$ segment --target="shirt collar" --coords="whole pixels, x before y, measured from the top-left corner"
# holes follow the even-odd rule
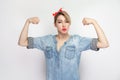
[[[54,43],[57,43],[56,36],[57,35],[53,35],[53,39]],[[65,43],[65,44],[70,41],[73,36],[71,34],[69,38]]]

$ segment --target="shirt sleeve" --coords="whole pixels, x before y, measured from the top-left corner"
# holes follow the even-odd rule
[[[89,50],[90,49],[96,51],[100,50],[99,49],[97,46],[98,39],[97,38],[93,38],[81,37],[79,40],[80,45],[79,43],[80,49],[82,49],[82,51]]]
[[[43,41],[42,37],[38,37],[34,38],[32,37],[28,37],[28,44],[27,49],[31,49],[36,48],[42,50],[44,50],[44,41],[43,43],[44,39]]]
[[[99,48],[97,47],[98,39],[97,38],[93,38],[91,44],[90,48],[93,50],[98,51],[99,51]]]

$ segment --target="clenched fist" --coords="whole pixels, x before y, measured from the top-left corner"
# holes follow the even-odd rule
[[[96,21],[95,20],[91,18],[83,18],[82,23],[84,24],[82,25],[87,25],[92,24]]]
[[[32,17],[28,19],[28,22],[34,24],[38,24],[40,20],[39,19],[38,17]]]

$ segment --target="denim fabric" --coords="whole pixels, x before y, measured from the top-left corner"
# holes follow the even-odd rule
[[[79,64],[80,60],[81,52],[89,49],[97,51],[100,50],[97,47],[97,40],[98,42],[97,38],[90,38],[82,37],[78,35],[71,35],[71,36],[64,44],[60,49],[58,52],[56,47],[57,42],[56,39],[56,35],[45,35],[47,36],[32,38],[34,37],[28,37],[28,44],[27,48],[29,49],[34,48],[40,49],[40,50],[44,51],[46,59],[46,69],[47,73],[46,78],[48,80],[80,80],[79,73]]]

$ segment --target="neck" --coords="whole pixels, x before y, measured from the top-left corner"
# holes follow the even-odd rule
[[[69,38],[71,36],[67,33],[68,34],[60,34],[58,33],[57,37],[59,40],[63,40]]]

